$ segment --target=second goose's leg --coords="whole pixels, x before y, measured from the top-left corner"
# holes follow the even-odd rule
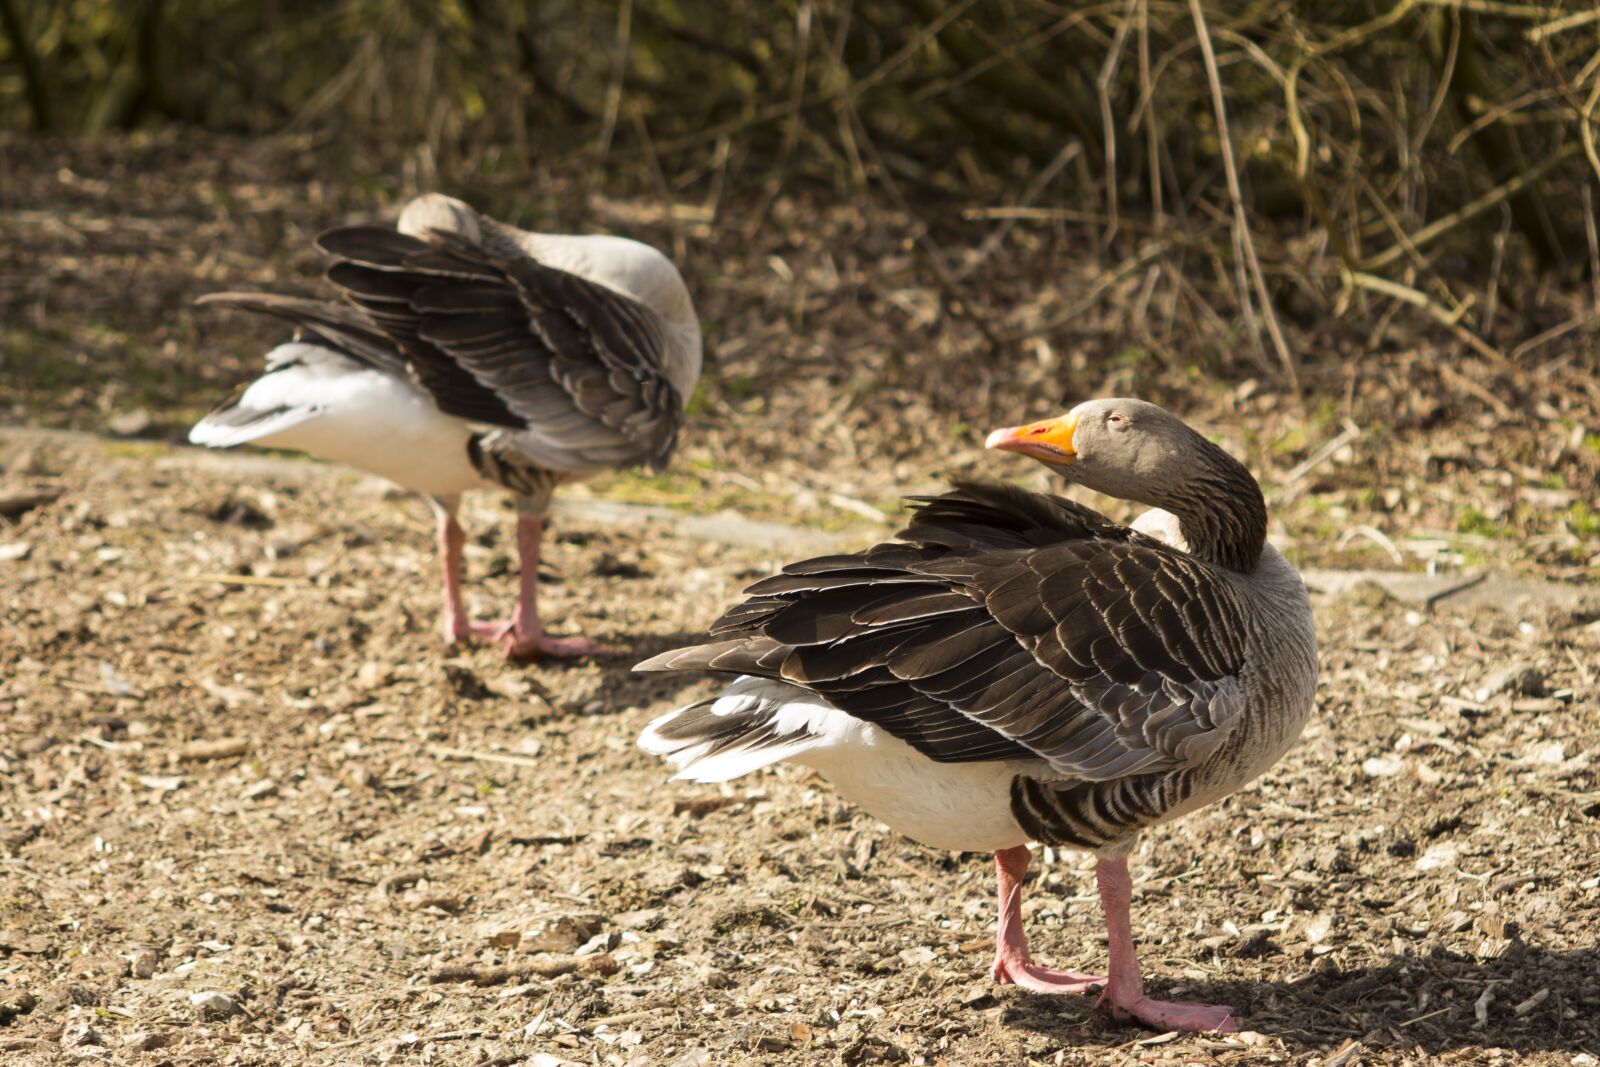
[[[1107,976],[1058,971],[1037,966],[1032,962],[1021,910],[1022,885],[1031,857],[1026,845],[995,852],[995,859],[999,899],[996,935],[996,954],[992,970],[993,980],[1041,993],[1081,993],[1107,984]]]
[[[614,654],[614,650],[583,637],[554,637],[544,632],[538,608],[538,568],[540,560],[543,525],[541,518],[519,515],[517,526],[519,558],[519,595],[516,611],[511,619],[494,627],[489,635],[502,642],[508,659],[524,659],[542,656],[567,657]]]

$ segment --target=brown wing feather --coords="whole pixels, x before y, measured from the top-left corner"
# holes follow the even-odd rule
[[[903,539],[858,553],[806,560],[754,585],[711,630],[730,637],[697,656],[693,650],[641,664],[642,669],[670,669],[693,664],[777,678],[813,691],[852,716],[877,724],[938,761],[1042,758],[1062,774],[1095,781],[1181,766],[1215,745],[1179,745],[1207,735],[1218,744],[1238,711],[1238,676],[1244,651],[1238,623],[1248,610],[1225,577],[1212,568],[1069,501],[1005,487],[959,483],[952,492],[920,500]],[[1224,622],[1205,630],[1191,625],[1197,600],[1204,618]]]
[[[445,385],[434,396],[446,412],[502,426],[537,429],[549,436],[569,435],[575,449],[636,450],[638,459],[662,466],[674,446],[681,419],[681,399],[662,373],[666,329],[654,310],[614,290],[524,256],[503,255],[444,232],[426,241],[376,227],[345,227],[321,235],[317,245],[336,259],[326,276],[425,367],[424,385]]]

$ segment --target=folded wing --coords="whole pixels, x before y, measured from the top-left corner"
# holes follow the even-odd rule
[[[1063,778],[1098,781],[1198,764],[1229,736],[1243,708],[1244,602],[1217,569],[1065,500],[998,486],[968,484],[920,502],[902,539],[857,553],[804,561],[748,588],[746,598],[713,626],[718,643],[661,655],[640,667],[714,669],[775,678],[814,692],[836,707],[879,726],[939,762],[1039,758]]]
[[[558,471],[643,462],[662,467],[673,448],[681,420],[682,401],[662,371],[667,331],[655,310],[615,290],[525,256],[501,254],[442,231],[426,241],[384,228],[359,226],[332,230],[318,238],[318,246],[333,258],[327,278],[407,355],[417,379],[446,413],[515,431],[517,443],[531,458]]]

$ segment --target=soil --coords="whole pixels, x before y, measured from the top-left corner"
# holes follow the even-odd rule
[[[7,624],[0,638],[0,757],[6,837],[0,844],[0,1046],[19,1062],[216,1063],[1179,1063],[1336,1062],[1585,1063],[1600,1050],[1600,714],[1600,606],[1584,599],[1430,611],[1364,583],[1316,600],[1324,672],[1317,713],[1301,744],[1254,787],[1145,839],[1136,854],[1135,924],[1153,993],[1236,1005],[1246,1035],[1166,1038],[1103,1017],[1088,997],[1049,998],[993,985],[987,976],[994,910],[989,862],[918,847],[841,803],[821,780],[786,766],[720,787],[676,783],[632,742],[648,719],[713,688],[707,678],[630,674],[636,659],[695,638],[721,607],[791,547],[721,544],[654,517],[623,525],[564,514],[555,520],[543,590],[553,627],[622,646],[616,660],[511,665],[489,647],[445,649],[438,640],[431,537],[422,503],[334,467],[23,433],[4,438],[9,483],[65,490],[5,530]],[[1086,859],[1042,856],[1025,905],[1039,958],[1081,968],[1103,961],[1104,941]],[[472,608],[505,611],[512,591],[509,505],[483,496],[467,512]]]
[[[708,326],[708,375],[669,476],[618,475],[572,493],[618,502],[557,513],[543,571],[544,606],[556,632],[590,634],[625,651],[602,662],[506,664],[492,648],[442,646],[429,514],[418,500],[338,468],[272,457],[210,456],[172,447],[190,420],[257,365],[271,326],[192,316],[188,300],[216,287],[313,288],[309,235],[324,225],[374,214],[410,190],[339,183],[307,147],[173,139],[61,143],[1,137],[0,402],[12,423],[95,431],[118,439],[6,429],[0,446],[0,1055],[14,1063],[299,1064],[1323,1063],[1597,1064],[1600,1045],[1600,610],[1591,587],[1599,558],[1600,391],[1593,323],[1551,336],[1505,367],[1390,328],[1349,360],[1307,361],[1304,405],[1243,356],[1171,357],[1181,320],[1156,337],[1136,323],[1142,282],[1020,226],[954,302],[921,267],[920,219],[857,204],[778,197],[764,225],[549,189],[505,214],[557,228],[608,228],[646,236],[684,262]],[[696,639],[741,587],[792,557],[889,534],[898,497],[962,472],[1047,485],[1043,471],[981,453],[985,429],[1057,411],[1065,398],[1141,394],[1176,407],[1251,463],[1274,502],[1274,539],[1302,565],[1424,571],[1465,584],[1492,566],[1518,575],[1498,604],[1331,579],[1314,597],[1324,666],[1317,712],[1300,746],[1248,790],[1146,837],[1136,853],[1134,921],[1152,994],[1232,1003],[1247,1034],[1167,1037],[1107,1019],[1088,997],[1044,998],[988,980],[994,909],[989,861],[919,848],[842,803],[821,780],[785,766],[721,787],[676,783],[632,742],[651,717],[715,689],[711,679],[630,673],[638,658]],[[1040,854],[1024,909],[1042,962],[1091,970],[1105,959],[1102,926],[1085,857]],[[509,610],[514,581],[510,504],[489,495],[468,501],[469,604],[481,617]],[[1106,278],[1103,300],[998,361],[982,338],[1047,321]],[[1525,338],[1559,326],[1576,296],[1546,287],[1523,303]],[[989,230],[979,228],[943,250],[969,264]]]
[[[952,475],[999,477],[1047,488],[1044,470],[995,470],[979,447],[988,429],[1044,417],[1093,396],[1137,395],[1175,409],[1244,458],[1269,490],[1278,541],[1297,563],[1449,571],[1495,563],[1570,582],[1589,580],[1600,560],[1600,324],[1588,285],[1508,274],[1499,295],[1498,361],[1472,352],[1418,313],[1416,322],[1355,293],[1351,310],[1285,320],[1302,363],[1298,399],[1272,371],[1274,364],[1211,310],[1190,319],[1196,293],[1216,283],[1182,255],[1134,269],[1098,252],[1099,229],[1020,223],[994,244],[995,223],[966,221],[950,204],[929,204],[920,215],[866,200],[810,192],[664,205],[647,181],[640,196],[600,195],[581,166],[450,189],[500,218],[548,232],[617,232],[654,243],[682,266],[705,329],[706,368],[674,466],[666,475],[611,474],[592,485],[595,494],[707,513],[724,509],[827,529],[893,524],[903,494],[934,490]],[[284,336],[278,323],[191,306],[198,295],[227,288],[322,293],[312,236],[333,224],[390,219],[417,190],[381,161],[350,161],[311,137],[250,140],[198,135],[59,141],[0,134],[0,419],[175,443],[218,398],[259,371],[263,353]],[[935,249],[961,283],[955,294],[927,262]]]

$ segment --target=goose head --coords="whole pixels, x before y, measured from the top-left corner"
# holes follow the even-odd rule
[[[1165,409],[1149,402],[1128,398],[1088,400],[1060,416],[1018,426],[996,429],[986,440],[986,448],[1024,454],[1048,466],[1066,480],[1107,495],[1163,509],[1177,515],[1191,544],[1202,546],[1202,552],[1243,571],[1253,569],[1265,536],[1266,512],[1259,485],[1242,464]]]

